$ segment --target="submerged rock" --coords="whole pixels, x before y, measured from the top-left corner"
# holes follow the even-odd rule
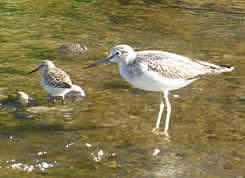
[[[33,120],[34,119],[33,115],[30,114],[30,113],[23,111],[16,111],[12,113],[14,114],[14,116],[19,119],[22,120]]]
[[[65,44],[64,44],[57,50],[58,54],[69,56],[78,55],[80,55],[86,52],[89,49],[86,47],[87,46],[81,43],[67,43]]]
[[[67,112],[65,113],[69,112],[68,113],[73,111],[73,108],[68,106],[62,105],[58,105],[60,106],[37,106],[29,107],[25,110],[27,111],[34,114],[46,113],[51,112]]]
[[[57,107],[41,106],[36,106],[32,107],[29,107],[27,110],[28,112],[37,114],[38,113],[43,113],[52,111],[59,110],[59,108]]]

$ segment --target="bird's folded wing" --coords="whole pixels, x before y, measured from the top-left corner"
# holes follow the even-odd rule
[[[50,72],[48,73],[50,74],[45,76],[45,80],[47,83],[47,84],[52,86],[56,88],[72,88],[72,82],[68,74],[67,75],[64,71],[60,70],[56,70],[55,72]]]
[[[176,79],[187,79],[185,80],[197,78],[209,72],[209,68],[197,62],[186,57],[177,55],[172,53],[164,52],[158,51],[160,52],[148,53],[138,53],[137,55],[137,59],[140,60],[144,60],[140,62],[143,62],[148,68],[148,70],[158,73],[164,77]]]

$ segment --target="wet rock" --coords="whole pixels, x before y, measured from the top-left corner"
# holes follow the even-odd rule
[[[15,112],[14,113],[15,117],[21,120],[33,120],[34,119],[33,116],[26,112],[21,111],[17,111]]]
[[[18,101],[21,106],[26,106],[32,104],[34,100],[33,99],[33,98],[24,92],[20,91],[18,91],[17,94]]]
[[[16,103],[16,95],[3,95],[3,96],[0,100],[0,108],[9,111],[7,112],[12,112],[16,111],[17,108],[19,104],[18,103],[17,101]]]
[[[63,44],[57,51],[58,54],[68,56],[80,55],[84,53],[88,50],[86,46],[87,45],[85,45],[81,43],[65,43],[67,44]]]
[[[73,110],[73,108],[65,106],[52,106],[54,107],[46,106],[31,106],[33,107],[28,107],[26,110],[26,111],[31,113],[36,114],[51,112],[58,112],[56,111],[63,112],[72,112]]]

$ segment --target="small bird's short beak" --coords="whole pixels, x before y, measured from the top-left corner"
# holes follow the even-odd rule
[[[95,63],[89,65],[83,68],[84,69],[86,69],[97,66],[97,65],[102,64],[109,63],[110,61],[116,54],[115,54],[111,56],[109,56],[109,57],[99,61]]]
[[[37,68],[28,73],[29,74],[33,73],[39,70],[41,66],[38,66]]]

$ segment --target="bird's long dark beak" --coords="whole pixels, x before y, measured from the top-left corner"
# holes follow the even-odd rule
[[[38,66],[37,68],[28,73],[29,74],[33,73],[39,70],[41,66]]]
[[[109,63],[112,58],[116,55],[118,54],[115,54],[107,58],[101,60],[95,63],[89,65],[83,68],[83,69],[87,69],[93,67],[94,67],[99,64],[102,64]]]

